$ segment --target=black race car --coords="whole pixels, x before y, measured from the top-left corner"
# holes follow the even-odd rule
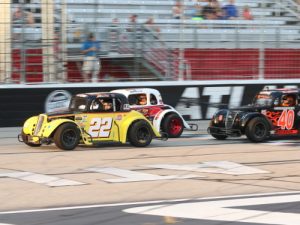
[[[217,139],[222,140],[230,136],[234,136],[237,137],[245,134],[250,141],[255,142],[261,142],[272,136],[293,136],[300,135],[300,104],[300,89],[276,89],[272,90],[263,90],[256,95],[252,104],[233,109],[223,109],[216,112],[213,117],[208,128],[208,132]]]

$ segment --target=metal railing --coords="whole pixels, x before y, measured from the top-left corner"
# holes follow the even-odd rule
[[[296,2],[293,0],[279,0],[275,2],[277,3],[275,4],[278,4],[281,8],[283,12],[286,11],[290,13],[299,19],[300,19],[300,5]]]

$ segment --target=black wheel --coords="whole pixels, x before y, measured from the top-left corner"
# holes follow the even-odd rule
[[[218,140],[224,140],[229,136],[218,134],[212,134],[210,135]]]
[[[28,136],[22,131],[22,134],[21,134],[23,142],[27,145],[31,147],[37,147],[41,146],[41,144],[37,144],[29,142],[28,140]]]
[[[58,127],[54,135],[54,142],[57,147],[64,150],[72,150],[78,145],[80,138],[80,133],[76,125],[71,123],[65,123]]]
[[[248,139],[253,142],[262,142],[268,138],[270,133],[270,127],[266,119],[265,119],[261,117],[255,117],[247,124],[246,128],[245,133]]]
[[[162,122],[162,127],[161,127],[163,132],[167,133],[169,138],[175,138],[180,137],[183,131],[184,127],[183,122],[179,115],[178,115],[174,113],[172,114],[170,114],[165,117]]]
[[[151,128],[147,122],[142,120],[134,123],[133,123],[129,129],[128,134],[128,139],[130,143],[134,146],[139,147],[143,147],[147,146],[151,143],[152,139],[152,132]]]

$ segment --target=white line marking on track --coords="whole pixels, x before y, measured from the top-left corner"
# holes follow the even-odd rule
[[[191,171],[209,173],[227,174],[232,175],[243,175],[268,173],[270,172],[266,171],[236,163],[228,161],[207,161],[209,162],[204,162],[196,164],[164,164],[148,165],[145,167],[155,168],[166,169],[186,171]]]
[[[7,172],[3,173],[0,173],[0,178],[3,177],[13,178],[16,179],[20,180],[27,181],[39,184],[43,184],[52,187],[73,186],[79,185],[83,185],[86,183],[83,183],[71,180],[59,178],[60,177],[51,176],[42,174],[27,172]]]
[[[51,208],[45,209],[46,208],[40,209],[20,210],[18,211],[6,211],[0,212],[0,215],[11,214],[31,213],[38,212],[58,211],[65,210],[83,209],[96,208],[110,207],[123,206],[139,205],[152,204],[159,204],[178,203],[188,201],[192,201],[196,200],[203,201],[220,200],[231,198],[235,198],[256,197],[261,197],[273,195],[275,196],[299,194],[300,196],[300,191],[295,191],[297,192],[280,192],[266,193],[260,194],[238,195],[222,196],[214,197],[206,197],[202,198],[186,199],[163,200],[139,202],[115,203],[111,204],[86,205],[79,206]]]
[[[296,194],[294,195],[274,196],[237,199],[221,200],[215,201],[182,203],[176,204],[147,206],[131,208],[123,210],[124,212],[131,213],[157,216],[178,217],[183,218],[204,220],[228,222],[237,222],[266,224],[291,225],[299,224],[300,218],[300,214],[283,212],[255,210],[249,209],[238,209],[238,207],[261,205],[269,204],[296,203],[300,202],[300,194]]]
[[[275,145],[280,146],[284,145],[286,146],[288,144],[295,145],[299,145],[300,143],[298,140],[282,140],[278,141],[270,141],[262,144],[269,145]]]
[[[123,178],[106,179],[101,179],[104,181],[112,183],[119,183],[132,182],[149,181],[166,180],[185,179],[198,178],[203,176],[200,176],[187,174],[189,175],[177,175],[163,176],[146,173],[138,172],[124,169],[114,168],[109,168],[111,167],[105,168],[100,168],[94,167],[96,168],[88,168],[84,170],[92,172],[102,173],[119,176]]]

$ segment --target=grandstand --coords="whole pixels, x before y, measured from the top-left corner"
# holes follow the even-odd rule
[[[87,33],[94,32],[102,44],[100,55],[102,67],[99,79],[103,81],[128,80],[175,80],[192,79],[196,80],[219,79],[251,79],[300,78],[300,66],[299,23],[300,13],[299,6],[292,0],[236,0],[236,5],[241,16],[234,20],[192,20],[191,11],[195,3],[187,0],[183,1],[184,5],[184,19],[172,19],[172,11],[175,1],[165,0],[64,0],[48,1],[47,7],[35,0],[14,0],[10,7],[13,13],[18,6],[32,13],[35,24],[13,23],[12,30],[12,64],[7,63],[5,76],[1,82],[82,82],[81,74],[82,56],[80,52],[81,45]],[[155,26],[159,27],[159,34],[145,28],[144,23],[150,17],[154,18]],[[242,10],[245,5],[250,7],[254,20],[243,20],[241,14]],[[128,31],[128,27],[133,26],[128,18],[133,14],[137,14],[138,18],[133,30]],[[113,24],[113,18],[118,18],[118,24]],[[220,4],[226,4],[228,0],[222,0]],[[200,1],[202,7],[208,3]]]

